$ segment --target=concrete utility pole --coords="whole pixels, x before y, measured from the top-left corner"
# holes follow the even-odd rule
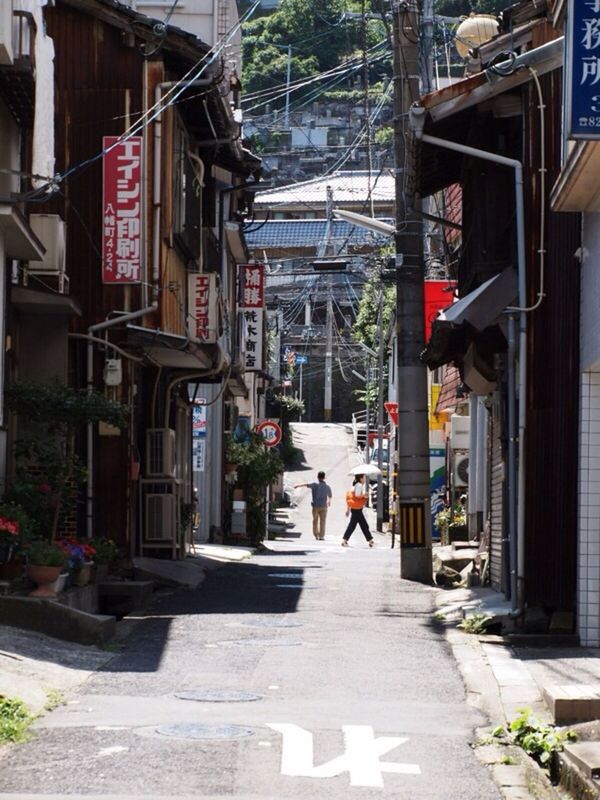
[[[420,82],[418,8],[417,0],[393,1],[394,132],[396,173],[396,233],[397,341],[398,363],[397,375],[398,431],[397,523],[399,527],[401,547],[401,577],[430,584],[432,577],[431,522],[427,375],[425,366],[418,358],[424,347],[424,306],[423,291],[424,271],[422,223],[414,209],[409,208],[405,192],[406,166],[409,156],[407,145],[409,136],[408,113],[414,99],[418,99]]]
[[[290,98],[291,65],[292,59],[292,47],[288,43],[287,56],[287,68],[286,89],[285,108],[284,125],[285,129],[289,129],[289,120]]]
[[[331,421],[332,411],[332,378],[333,356],[333,315],[332,292],[332,280],[330,275],[328,280],[326,324],[325,380],[324,405],[324,419],[326,422]],[[319,257],[325,256],[329,252],[331,237],[333,218],[333,191],[331,187],[327,185],[326,190],[326,209],[327,223],[325,237],[323,242],[318,250]]]
[[[377,429],[378,454],[377,465],[380,471],[377,481],[377,501],[376,505],[377,523],[377,531],[383,531],[384,502],[383,491],[383,442],[384,420],[384,362],[385,334],[383,322],[384,291],[382,287],[379,300],[378,322],[379,332],[378,355],[378,406]]]
[[[325,384],[324,407],[324,419],[326,422],[331,421],[332,411],[332,375],[333,343],[333,318],[332,291],[331,280],[329,280],[328,287],[326,324],[326,342],[325,365]]]

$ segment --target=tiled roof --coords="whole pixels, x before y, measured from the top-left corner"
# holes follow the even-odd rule
[[[258,248],[263,249],[310,248],[316,249],[325,239],[327,227],[327,220],[277,220],[261,223],[261,227],[250,225],[245,233],[245,239],[250,249]],[[378,246],[386,242],[389,237],[376,234],[342,220],[333,220],[331,229],[330,244],[340,247],[346,243],[350,247]],[[384,220],[392,224],[394,220]]]
[[[334,205],[355,204],[365,204],[365,212],[368,212],[369,188],[374,202],[389,205],[393,204],[395,197],[395,189],[394,176],[389,172],[371,173],[370,179],[368,171],[340,171],[330,175],[268,190],[256,194],[255,204],[256,208],[299,204],[318,205],[325,206],[328,186],[332,188]]]

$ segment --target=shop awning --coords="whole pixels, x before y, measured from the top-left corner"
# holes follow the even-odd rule
[[[28,220],[21,212],[17,206],[11,203],[0,203],[0,232],[3,236],[6,254],[11,259],[42,261],[46,251],[43,245],[36,236],[29,224]]]
[[[39,315],[78,316],[82,314],[79,304],[71,296],[54,293],[40,291],[24,287],[14,286],[11,290],[11,301],[13,306],[23,313]]]
[[[219,345],[199,345],[189,341],[186,337],[163,331],[159,329],[153,329],[128,324],[127,329],[129,342],[137,346],[150,361],[160,366],[171,369],[202,370],[211,370],[218,361]]]
[[[517,294],[516,271],[511,267],[506,269],[501,273],[487,280],[477,288],[441,312],[434,325],[444,323],[457,326],[467,323],[472,326],[475,330],[482,331],[494,322],[505,309],[514,301]]]
[[[517,292],[515,270],[511,267],[496,275],[443,311],[433,323],[431,336],[421,357],[424,363],[432,370],[453,362],[461,367],[464,382],[475,392],[485,394],[469,383],[465,374],[467,363],[472,367],[473,384],[482,389],[485,383],[491,385],[495,374],[493,368],[493,354],[506,350],[506,340],[500,326],[496,324],[502,312],[514,302]]]

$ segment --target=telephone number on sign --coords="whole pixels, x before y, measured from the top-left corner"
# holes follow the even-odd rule
[[[591,116],[589,117],[580,117],[578,120],[578,124],[582,127],[600,127],[600,116]]]

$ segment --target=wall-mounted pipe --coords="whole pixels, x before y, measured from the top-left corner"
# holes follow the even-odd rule
[[[517,587],[516,596],[512,597],[513,611],[523,610],[524,602],[525,559],[525,478],[526,474],[525,453],[526,422],[527,406],[526,400],[527,388],[527,319],[526,315],[527,301],[525,229],[523,183],[523,165],[520,161],[459,143],[424,134],[418,121],[414,132],[420,140],[432,145],[508,167],[514,171],[515,181],[515,198],[517,238],[518,312],[519,327],[518,374],[518,472],[516,545],[517,549]],[[424,109],[414,109],[421,118]]]
[[[115,316],[109,315],[105,320],[88,327],[87,336],[92,338],[87,347],[87,389],[91,392],[94,382],[94,357],[93,342],[94,334],[117,325],[125,324],[155,312],[158,308],[160,273],[160,249],[161,239],[160,234],[161,196],[162,111],[154,121],[153,140],[153,235],[151,281],[151,302],[143,308]],[[86,493],[86,534],[90,539],[93,535],[94,455],[94,431],[93,424],[87,424],[87,455],[86,464],[87,470]],[[163,91],[179,84],[180,82],[170,81],[158,84],[155,88],[155,107],[159,106]],[[188,86],[210,86],[215,80],[211,76],[193,81]]]

